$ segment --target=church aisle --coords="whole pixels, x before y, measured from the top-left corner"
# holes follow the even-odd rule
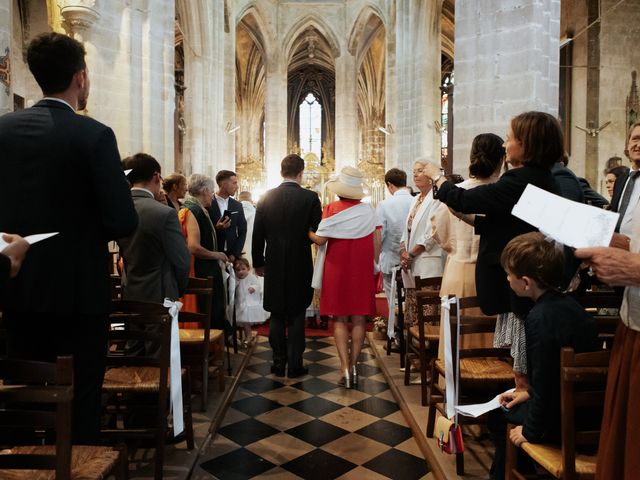
[[[332,338],[307,337],[306,363],[309,368],[309,375],[295,379],[275,377],[270,373],[271,350],[265,337],[258,337],[255,349],[215,439],[204,452],[192,478],[246,479],[251,478],[304,479],[378,479],[391,478],[399,480],[429,478],[428,468],[376,362],[366,345],[361,356],[360,379],[357,389],[347,390],[336,386],[339,364]]]

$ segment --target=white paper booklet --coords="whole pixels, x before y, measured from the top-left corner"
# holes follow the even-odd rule
[[[613,235],[619,214],[599,208],[566,199],[529,184],[512,210],[513,215],[536,227],[546,235],[565,245],[577,248],[608,246]]]
[[[52,233],[36,234],[25,237],[24,238],[30,245],[46,239],[56,235],[60,232],[54,232]],[[4,250],[9,244],[3,240],[1,236],[5,234],[0,232],[0,252],[4,251]]]
[[[499,398],[501,394],[499,394],[491,400],[487,402],[482,404],[464,405],[459,405],[455,407],[456,411],[461,415],[476,418],[488,412],[496,409],[500,407]],[[510,389],[503,393],[508,393],[513,391],[516,389]]]

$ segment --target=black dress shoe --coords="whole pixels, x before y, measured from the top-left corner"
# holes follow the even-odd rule
[[[309,371],[310,370],[306,367],[299,367],[297,368],[289,369],[287,374],[288,378],[295,378],[307,375]]]
[[[272,365],[270,369],[271,373],[279,377],[284,377],[285,375],[285,367],[283,366]]]

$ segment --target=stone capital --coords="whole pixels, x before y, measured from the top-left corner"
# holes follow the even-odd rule
[[[95,0],[58,0],[58,5],[60,8],[61,14],[73,34],[89,29],[100,16],[99,12],[95,8]]]

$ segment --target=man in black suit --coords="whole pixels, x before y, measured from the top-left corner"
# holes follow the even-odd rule
[[[280,164],[283,181],[280,186],[267,192],[257,206],[252,243],[253,264],[257,274],[265,277],[265,283],[263,304],[266,311],[271,312],[269,340],[273,351],[273,364],[270,371],[278,376],[284,376],[285,367],[288,363],[288,376],[292,378],[304,375],[309,371],[303,365],[302,357],[305,347],[304,323],[306,309],[311,302],[313,294],[311,283],[313,270],[310,241],[308,237],[309,230],[316,230],[321,218],[321,205],[317,194],[301,187],[304,165],[304,161],[300,156],[293,154],[285,157]],[[288,340],[285,330],[288,326]]]
[[[238,189],[238,181],[236,173],[228,170],[221,170],[216,176],[216,181],[218,189],[208,210],[212,223],[216,226],[217,242],[219,249],[225,253],[231,262],[242,255],[242,250],[245,242],[247,231],[247,225],[242,204],[233,198]],[[228,215],[222,215],[228,211]]]
[[[27,62],[45,97],[31,108],[7,114],[0,118],[0,167],[8,180],[0,191],[0,202],[7,207],[0,210],[1,229],[23,235],[53,232],[60,233],[32,246],[17,276],[10,283],[3,319],[7,326],[9,356],[16,358],[52,361],[60,354],[73,354],[74,360],[73,443],[92,444],[98,442],[100,426],[100,395],[105,366],[107,340],[106,321],[110,303],[109,258],[107,241],[131,234],[138,221],[122,166],[113,130],[95,120],[75,113],[86,106],[90,86],[83,45],[67,36],[55,33],[46,33],[35,38],[27,49]],[[59,197],[60,185],[67,185],[71,194],[63,208],[54,199]]]
[[[640,182],[635,180],[640,174],[640,122],[635,122],[629,130],[627,148],[624,154],[629,158],[631,170],[627,176],[620,175],[615,182],[610,208],[612,211],[620,213],[620,217],[616,226],[616,230],[610,246],[621,248],[628,250],[632,231],[632,224],[631,220],[634,209],[638,206],[640,194]]]

